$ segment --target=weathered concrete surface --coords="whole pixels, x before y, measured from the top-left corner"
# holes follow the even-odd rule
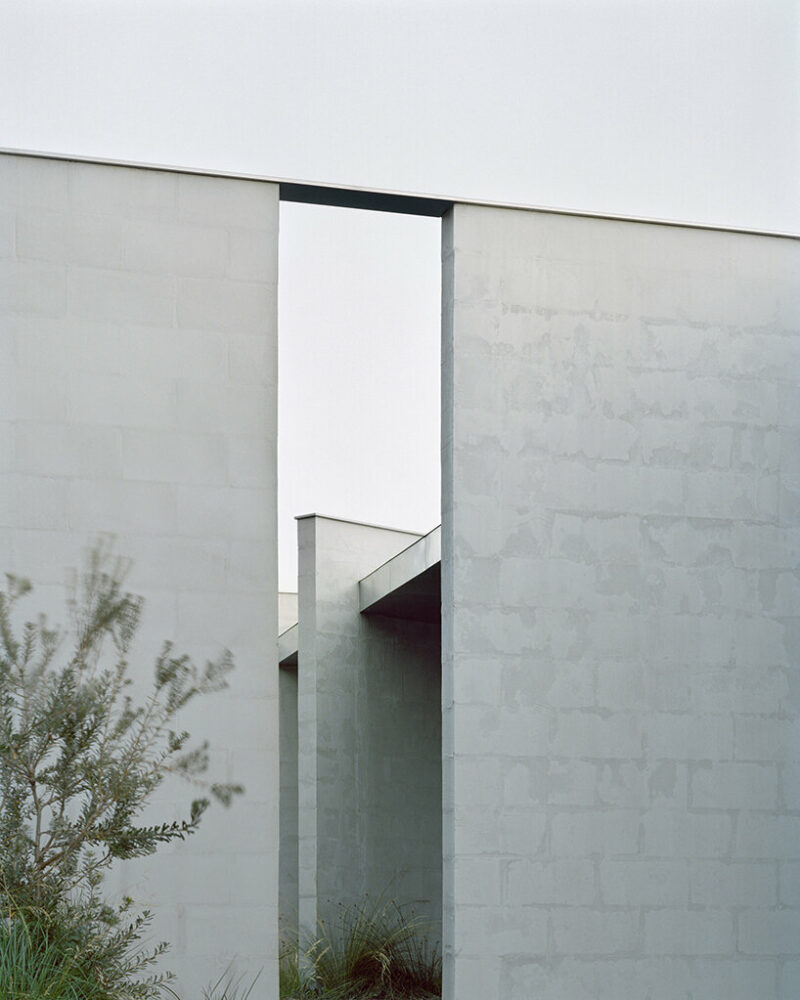
[[[279,910],[283,928],[297,928],[298,918],[298,732],[297,697],[298,687],[297,664],[290,667],[281,666],[279,678],[280,718],[280,867]]]
[[[800,913],[797,886],[800,852],[800,733],[798,729],[800,438],[800,243],[789,240],[456,205],[444,222],[443,499],[444,904],[447,1000],[591,1000],[791,998],[800,993]]]
[[[299,559],[299,819],[300,917],[303,927],[314,928],[318,916],[335,916],[336,904],[361,899],[365,893],[414,904],[418,912],[439,918],[441,873],[440,654],[439,625],[360,615],[358,580],[416,539],[417,535],[316,516],[298,519]]]
[[[279,910],[284,932],[297,927],[298,919],[298,727],[297,704],[297,651],[296,642],[298,611],[298,597],[296,593],[280,592],[278,596],[278,626],[280,635],[278,647],[279,664],[280,740],[280,862]],[[290,645],[293,649],[288,657],[283,656]],[[289,636],[295,636],[294,641],[287,641]]]
[[[181,996],[196,996],[238,954],[242,971],[264,969],[253,996],[277,997],[278,687],[274,664],[277,627],[276,514],[276,307],[278,213],[277,186],[262,183],[3,155],[0,164],[0,556],[1,568],[30,576],[36,586],[34,602],[64,620],[63,583],[66,567],[78,565],[84,545],[102,530],[117,535],[116,550],[136,560],[128,585],[148,599],[134,662],[148,676],[164,638],[200,658],[230,646],[238,665],[229,690],[186,716],[187,729],[211,741],[214,778],[241,780],[248,792],[230,811],[211,808],[195,838],[125,867],[118,883],[158,915],[152,937],[173,942],[166,965],[178,973]],[[152,818],[186,815],[197,790],[178,784],[163,788]]]

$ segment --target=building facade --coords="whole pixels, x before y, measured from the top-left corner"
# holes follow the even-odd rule
[[[119,872],[120,884],[157,911],[185,990],[199,989],[236,953],[243,969],[261,969],[260,996],[277,997],[278,906],[310,924],[330,904],[385,890],[442,920],[446,1000],[589,1000],[794,998],[800,994],[800,747],[798,713],[800,573],[800,242],[793,238],[6,154],[0,157],[2,553],[7,568],[30,576],[44,602],[57,610],[63,570],[98,531],[112,531],[137,564],[129,584],[149,598],[143,643],[170,636],[197,656],[228,645],[240,666],[230,691],[196,723],[220,751],[213,766],[248,787],[235,813],[211,816],[193,841]],[[278,206],[281,198],[442,216],[442,529],[425,538],[313,515],[299,519],[298,625],[279,631],[276,561],[276,315]],[[282,624],[292,626],[291,598],[282,599]]]

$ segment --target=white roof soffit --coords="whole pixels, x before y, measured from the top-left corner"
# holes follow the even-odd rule
[[[361,612],[386,613],[403,617],[402,607],[393,608],[393,596],[401,599],[400,591],[405,588],[416,604],[421,597],[427,604],[439,599],[438,568],[441,562],[441,527],[437,527],[383,564],[359,582],[359,604]],[[431,578],[423,594],[415,593],[412,583],[427,573]],[[408,617],[418,617],[410,612]],[[436,612],[441,612],[438,606]]]
[[[298,640],[299,626],[295,624],[278,636],[278,653],[279,665],[283,667],[296,667],[297,663],[298,649]]]

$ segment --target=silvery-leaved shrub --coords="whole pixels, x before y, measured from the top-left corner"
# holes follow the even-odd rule
[[[96,983],[99,997],[153,997],[169,976],[148,969],[167,946],[163,943],[146,952],[139,944],[151,914],[132,912],[130,899],[112,907],[102,898],[102,878],[113,861],[151,854],[161,846],[194,833],[212,796],[228,805],[240,786],[201,783],[208,764],[207,744],[190,744],[190,736],[177,725],[177,716],[193,699],[225,688],[233,663],[228,651],[201,668],[165,642],[157,658],[147,695],[139,702],[131,694],[129,656],[143,608],[142,599],[123,590],[128,562],[113,555],[110,541],[101,539],[88,553],[83,571],[72,575],[68,601],[71,628],[65,631],[50,626],[42,615],[22,623],[21,606],[30,600],[31,584],[9,575],[6,590],[0,593],[0,951],[6,938],[27,942],[35,954],[62,953],[65,965],[57,974],[76,970]],[[169,773],[181,775],[202,786],[205,794],[193,801],[185,819],[153,825],[139,820],[154,791]],[[19,935],[22,925],[37,932]]]

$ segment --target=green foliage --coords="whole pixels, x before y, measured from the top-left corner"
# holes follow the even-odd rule
[[[50,924],[46,914],[37,915],[35,911],[14,911],[12,918],[6,909],[0,922],[0,996],[2,1000],[58,998],[70,999],[80,997],[89,1000],[105,1000],[108,994],[87,971],[86,963],[81,962],[80,947],[71,947],[65,941],[50,937]]]
[[[148,911],[126,922],[120,917],[112,929],[104,918],[96,912],[97,899],[81,907],[57,901],[46,907],[16,906],[6,894],[0,913],[0,1000],[114,1000],[138,1000],[152,996],[162,988],[168,978],[166,974],[143,976],[143,970],[154,962],[164,949],[164,944],[146,953],[136,948],[150,917]]]
[[[301,974],[300,965],[300,951],[295,939],[281,940],[279,952],[279,995],[282,1000],[302,1000],[311,995],[312,987],[311,976]]]
[[[261,973],[257,973],[247,986],[244,975],[236,976],[229,965],[216,982],[209,988],[203,990],[203,1000],[247,1000],[260,977]]]
[[[339,907],[339,914],[332,926],[320,920],[316,937],[302,948],[288,942],[282,946],[280,958],[280,996],[289,1000],[420,1000],[441,997],[441,958],[436,948],[428,945],[428,924],[419,917],[408,915],[396,903],[367,902]]]
[[[72,641],[64,655],[68,635],[50,627],[43,615],[18,627],[17,606],[33,589],[27,581],[9,575],[6,591],[0,593],[0,905],[4,912],[3,932],[15,955],[26,941],[35,954],[63,957],[67,968],[89,969],[113,998],[154,996],[165,977],[134,978],[166,948],[162,943],[151,953],[134,950],[150,915],[128,918],[129,901],[116,909],[103,902],[99,892],[104,872],[113,861],[151,854],[161,845],[194,833],[209,802],[207,794],[193,801],[187,819],[151,825],[137,820],[166,773],[176,773],[199,784],[208,764],[207,744],[189,746],[189,734],[177,726],[178,713],[198,696],[223,689],[233,664],[229,652],[200,668],[166,642],[156,660],[151,691],[142,704],[135,704],[130,692],[129,653],[141,616],[143,601],[122,589],[129,564],[113,555],[109,541],[99,541],[89,553],[84,571],[73,576],[68,603],[72,624]],[[227,805],[242,788],[232,785],[210,785],[207,792]]]

